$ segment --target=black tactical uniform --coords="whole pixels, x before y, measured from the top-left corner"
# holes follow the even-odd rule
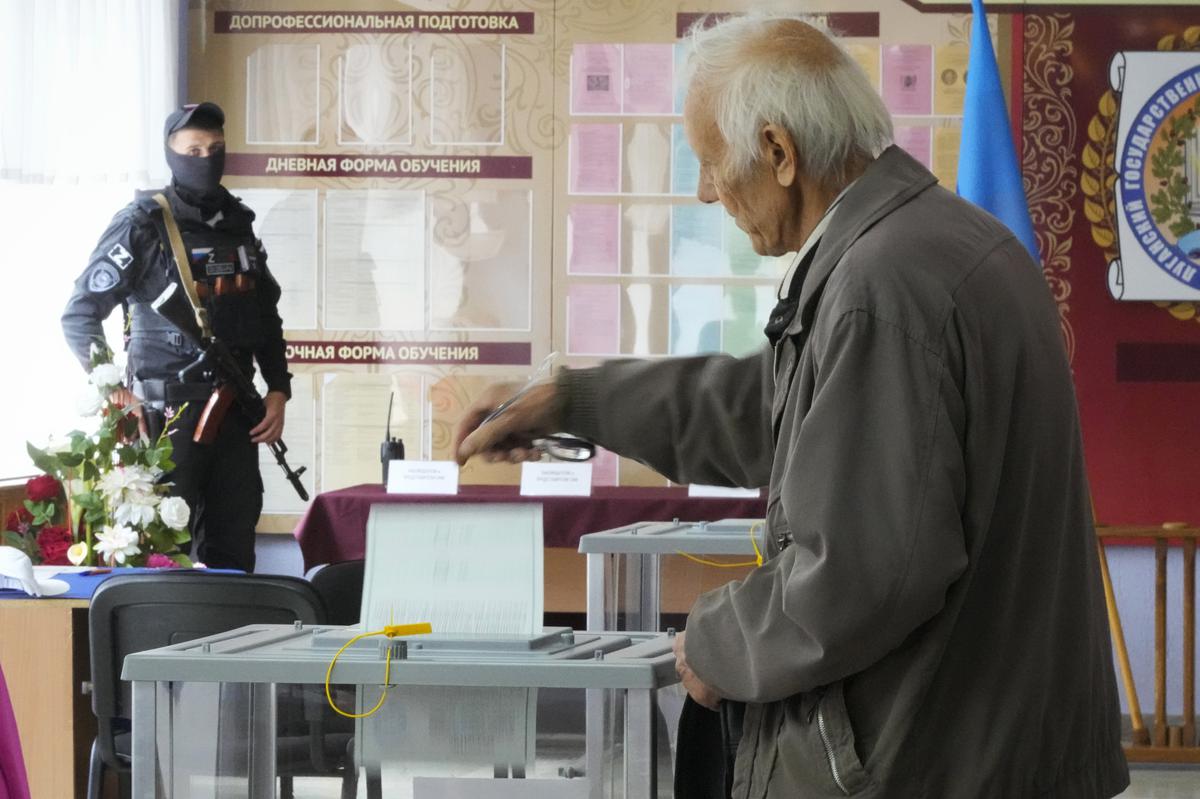
[[[171,283],[179,280],[159,208],[150,192],[139,192],[134,202],[118,212],[100,240],[63,313],[62,324],[69,345],[87,369],[91,342],[104,339],[101,323],[119,303],[126,306],[129,320],[127,339],[129,377],[135,394],[144,402],[149,426],[161,428],[163,416],[188,405],[172,428],[175,470],[164,478],[173,481],[172,493],[184,497],[192,511],[193,557],[211,566],[254,570],[254,532],[262,507],[262,484],[258,466],[258,447],[250,440],[251,421],[235,406],[227,413],[214,444],[193,444],[193,430],[212,390],[211,375],[192,373],[182,382],[179,373],[195,361],[198,352],[149,305]],[[269,390],[291,395],[278,305],[280,288],[266,267],[266,254],[250,227],[255,214],[224,189],[201,200],[174,182],[164,191],[182,235],[194,277],[206,305],[214,335],[230,347],[248,376],[253,374],[253,360],[257,361]]]

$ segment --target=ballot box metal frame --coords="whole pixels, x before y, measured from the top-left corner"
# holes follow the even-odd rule
[[[607,626],[608,583],[619,573],[618,563],[623,560],[627,569],[624,594],[626,630],[657,631],[661,628],[662,561],[663,555],[755,555],[754,543],[757,539],[759,551],[765,551],[764,534],[765,526],[761,519],[725,519],[713,521],[685,522],[676,519],[669,522],[641,522],[583,535],[580,540],[578,551],[586,556],[586,630],[596,632],[616,629]],[[751,538],[750,531],[757,524],[756,540]]]
[[[381,687],[386,655],[391,651],[389,686],[438,686],[584,689],[587,712],[585,742],[589,798],[601,796],[602,732],[599,710],[605,690],[623,693],[623,735],[624,795],[630,799],[654,799],[657,795],[657,741],[655,727],[658,690],[678,683],[670,634],[577,632],[566,628],[548,628],[536,636],[430,636],[362,639],[346,650],[336,663],[336,684]],[[275,796],[275,686],[281,684],[324,685],[329,664],[338,646],[360,632],[359,628],[296,623],[292,625],[255,625],[170,646],[127,655],[121,678],[133,683],[132,774],[133,795],[142,799],[159,796],[157,778],[160,721],[172,724],[169,714],[170,685],[177,683],[223,683],[249,686],[248,790],[251,796]]]

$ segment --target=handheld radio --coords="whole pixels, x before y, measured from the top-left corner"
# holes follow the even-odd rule
[[[405,455],[404,445],[401,439],[390,435],[390,419],[394,397],[394,393],[389,396],[389,403],[385,433],[385,438],[380,447],[380,456],[382,471],[382,482],[386,489],[390,461],[404,459]]]

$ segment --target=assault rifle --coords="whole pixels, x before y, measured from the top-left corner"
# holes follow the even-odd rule
[[[225,344],[214,336],[205,336],[197,323],[195,313],[186,296],[180,291],[177,283],[172,282],[151,304],[152,308],[181,332],[184,338],[200,350],[199,358],[179,372],[180,382],[188,382],[188,377],[199,372],[210,372],[215,379],[215,387],[198,421],[193,438],[198,443],[212,443],[228,409],[236,401],[253,425],[257,425],[265,416],[266,410],[263,398]],[[285,458],[287,447],[281,439],[267,445],[301,499],[307,501],[309,497],[299,477],[308,467],[302,466],[296,470],[291,469]]]

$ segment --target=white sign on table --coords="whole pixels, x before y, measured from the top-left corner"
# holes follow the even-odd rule
[[[592,485],[592,467],[591,463],[539,462],[527,462],[522,464],[520,491],[521,496],[590,496]]]
[[[459,468],[454,461],[429,461],[393,460],[389,462],[386,492],[392,494],[421,494],[454,495],[458,493]]]
[[[688,496],[702,498],[758,498],[761,494],[761,489],[755,489],[697,484],[689,484],[688,489]]]

